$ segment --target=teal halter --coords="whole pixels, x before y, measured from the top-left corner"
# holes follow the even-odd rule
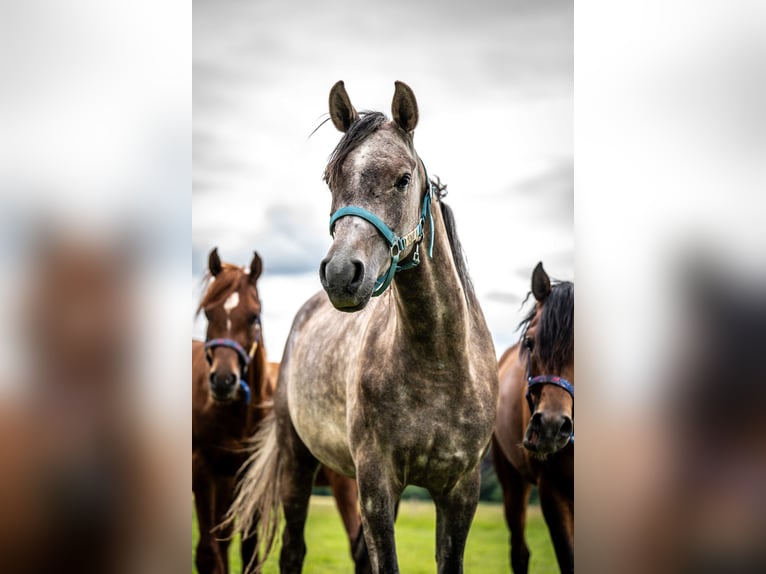
[[[423,200],[420,219],[416,227],[402,237],[397,236],[378,216],[367,210],[356,206],[347,206],[339,209],[331,217],[329,227],[331,236],[334,236],[334,230],[335,222],[342,217],[349,216],[361,217],[373,225],[384,237],[387,241],[390,249],[391,263],[387,272],[376,280],[372,296],[376,297],[380,295],[386,290],[393,280],[395,273],[416,267],[420,263],[419,244],[424,236],[424,228],[427,217],[430,224],[430,242],[428,254],[432,258],[434,235],[434,225],[431,210],[431,197],[434,190],[424,165],[424,169],[427,185],[427,189]],[[399,261],[400,255],[412,244],[416,246],[411,260],[400,265]]]

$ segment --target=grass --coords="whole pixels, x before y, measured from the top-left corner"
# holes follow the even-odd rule
[[[307,554],[303,570],[304,574],[353,574],[354,570],[350,555],[347,537],[331,497],[313,496],[306,529]],[[435,512],[433,504],[425,501],[405,500],[401,504],[396,526],[397,551],[401,570],[410,574],[432,574],[436,572],[435,556]],[[501,505],[481,503],[471,528],[465,556],[465,572],[487,574],[510,573],[508,535]],[[531,551],[530,572],[543,574],[558,572],[552,545],[539,507],[531,506],[528,513],[527,530],[527,543]],[[230,548],[231,574],[240,573],[242,568],[237,541]],[[263,574],[278,574],[278,550],[270,555]],[[192,554],[196,546],[198,530],[194,515],[192,530]]]

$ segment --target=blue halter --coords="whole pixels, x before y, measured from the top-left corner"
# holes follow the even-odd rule
[[[546,384],[551,384],[559,387],[565,390],[572,398],[574,403],[574,386],[566,379],[561,377],[550,375],[541,375],[533,377],[530,376],[531,360],[531,352],[527,348],[527,367],[526,371],[527,381],[527,391],[525,396],[529,406],[531,413],[534,413],[534,406],[531,395],[531,391],[536,386]],[[574,445],[574,429],[570,436],[570,442]]]
[[[426,219],[430,222],[430,242],[428,254],[432,258],[434,235],[434,225],[431,210],[431,198],[433,191],[433,186],[424,167],[427,189],[423,200],[420,219],[417,225],[408,233],[401,237],[397,236],[377,215],[365,209],[354,206],[348,206],[338,209],[331,217],[329,226],[330,234],[334,237],[334,227],[337,220],[346,216],[357,216],[371,223],[384,237],[389,245],[391,261],[388,271],[376,280],[372,296],[376,297],[382,294],[386,290],[393,280],[395,273],[416,267],[420,263],[419,244],[423,238]],[[415,249],[411,260],[400,265],[399,258],[406,249],[414,243]]]
[[[204,346],[205,350],[212,349],[219,347],[224,347],[232,349],[237,352],[242,366],[241,374],[239,378],[239,387],[245,393],[246,404],[251,403],[251,389],[244,379],[247,369],[251,362],[260,339],[260,330],[258,330],[255,340],[249,353],[235,340],[227,338],[218,338],[207,341]]]

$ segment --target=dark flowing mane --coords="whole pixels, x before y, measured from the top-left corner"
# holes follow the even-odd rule
[[[198,314],[202,311],[216,306],[222,304],[238,287],[241,276],[245,271],[242,267],[227,263],[223,263],[221,272],[215,278],[208,272],[203,279],[206,291],[197,309],[196,314]]]
[[[331,154],[324,173],[324,179],[328,185],[332,188],[340,175],[342,165],[347,156],[365,139],[377,130],[381,125],[387,121],[387,117],[382,112],[366,111],[362,111],[359,118],[351,124]]]
[[[451,207],[441,200],[446,194],[446,185],[442,185],[438,179],[432,182],[436,194],[440,199],[439,204],[441,211],[455,266],[466,296],[467,303],[471,306],[476,305],[477,301],[472,281],[469,274],[466,259],[459,240],[454,215]]]
[[[554,283],[550,294],[544,303],[541,311],[535,336],[535,350],[538,354],[540,361],[546,368],[551,369],[555,372],[560,372],[566,364],[573,361],[574,353],[574,283],[567,281]],[[518,326],[522,329],[522,340],[526,335],[527,331],[537,312],[536,305]]]

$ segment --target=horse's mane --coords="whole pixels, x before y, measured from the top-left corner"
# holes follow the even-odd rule
[[[241,276],[245,271],[243,268],[229,263],[222,263],[222,269],[217,276],[213,277],[209,271],[203,278],[203,285],[206,291],[196,311],[197,316],[203,310],[209,309],[223,303],[238,287]]]
[[[542,364],[556,372],[560,372],[566,364],[572,361],[574,356],[574,283],[567,281],[553,283],[551,292],[545,301],[542,308],[535,337],[535,348]],[[526,335],[527,331],[537,312],[536,305],[520,323],[518,328],[522,329],[522,340]],[[523,353],[523,345],[519,348]],[[530,292],[525,300],[529,298]]]
[[[469,306],[476,305],[477,301],[473,284],[468,271],[467,262],[460,241],[458,237],[456,224],[453,212],[450,206],[443,202],[443,198],[446,194],[446,186],[437,178],[431,181],[434,191],[439,200],[439,204],[441,211],[455,266],[466,296]]]
[[[352,123],[331,154],[324,172],[324,181],[332,187],[341,175],[341,166],[350,153],[363,141],[388,120],[384,113],[373,111],[359,111],[359,118]],[[476,303],[475,291],[469,275],[466,260],[457,233],[454,215],[450,207],[443,202],[439,202],[456,269],[464,289],[468,303],[472,305]],[[438,179],[431,180],[435,193],[440,200],[446,195],[446,186]],[[403,132],[401,133],[411,148],[412,140]]]

